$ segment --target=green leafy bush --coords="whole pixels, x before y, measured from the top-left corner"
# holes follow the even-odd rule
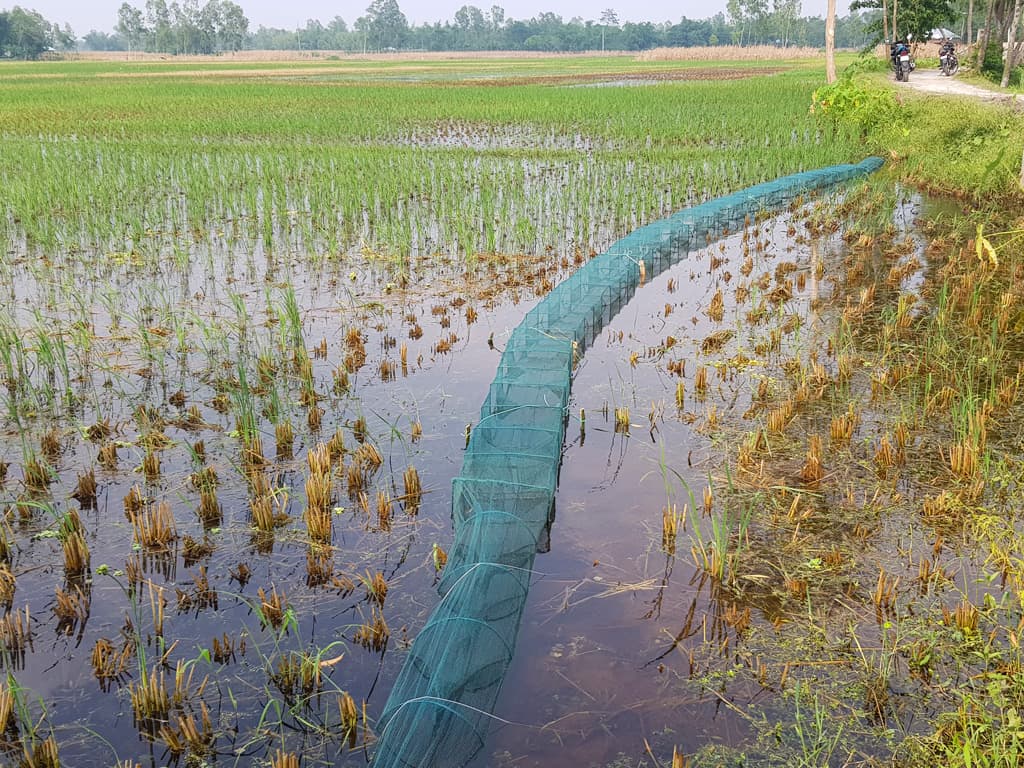
[[[836,82],[818,89],[813,93],[811,111],[825,120],[834,124],[844,123],[855,125],[864,137],[878,127],[892,121],[895,117],[899,108],[894,93],[889,89],[875,84],[869,79],[856,76],[867,67],[853,66],[847,68]]]

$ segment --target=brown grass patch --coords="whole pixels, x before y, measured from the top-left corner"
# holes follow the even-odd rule
[[[817,58],[821,56],[820,50],[812,47],[792,47],[782,48],[766,46],[708,46],[682,47],[658,47],[641,53],[635,58],[639,61],[784,61],[788,60]]]

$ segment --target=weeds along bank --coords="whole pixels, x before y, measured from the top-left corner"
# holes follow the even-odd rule
[[[682,206],[785,173],[847,160],[858,153],[849,135],[823,137],[807,106],[814,78],[801,70],[722,81],[715,70],[689,69],[687,82],[600,88],[470,82],[449,69],[341,67],[316,72],[167,74],[176,67],[77,64],[3,69],[0,126],[0,229],[5,310],[0,321],[0,404],[3,422],[0,599],[12,609],[1,621],[3,759],[114,765],[127,758],[158,766],[174,758],[286,765],[300,752],[313,765],[361,760],[407,643],[437,599],[432,584],[450,546],[450,482],[504,340],[534,300],[616,237]],[[587,61],[587,72],[621,77],[639,67]]]

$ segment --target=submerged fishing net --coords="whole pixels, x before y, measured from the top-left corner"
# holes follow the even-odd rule
[[[510,337],[465,453],[461,475],[453,480],[454,543],[440,584],[441,602],[415,640],[384,709],[379,725],[381,736],[373,762],[375,768],[465,766],[484,745],[491,715],[506,669],[510,665],[536,553],[546,549],[561,456],[573,364],[609,320],[630,300],[645,276],[655,276],[724,231],[740,229],[748,216],[783,206],[802,194],[870,174],[883,164],[880,158],[869,158],[856,165],[843,165],[792,175],[687,209],[630,233],[553,289],[524,319]]]

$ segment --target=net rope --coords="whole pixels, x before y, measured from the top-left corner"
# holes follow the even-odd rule
[[[511,334],[467,446],[460,475],[453,480],[452,512],[454,540],[439,588],[442,599],[414,641],[378,722],[380,737],[372,763],[375,768],[462,768],[483,748],[505,672],[511,663],[536,553],[546,551],[564,439],[573,366],[604,326],[622,309],[643,283],[728,231],[738,231],[751,216],[778,209],[811,192],[869,175],[884,163],[873,156],[860,162],[794,174],[689,208],[629,233],[564,280],[530,311]]]

